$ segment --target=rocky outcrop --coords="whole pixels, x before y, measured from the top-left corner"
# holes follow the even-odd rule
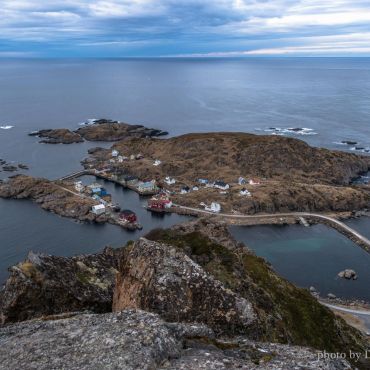
[[[39,143],[54,144],[66,144],[79,143],[84,141],[82,137],[78,134],[67,129],[49,129],[45,130],[42,130],[30,133],[29,136],[37,136],[42,139]]]
[[[11,322],[27,320],[36,317],[78,311],[107,312],[111,311],[114,281],[118,266],[118,262],[121,251],[106,247],[103,252],[92,255],[83,255],[68,258],[37,254],[30,252],[26,260],[10,268],[10,276],[0,294],[0,324]]]
[[[57,184],[46,179],[40,178],[34,178],[29,176],[19,175],[11,178],[7,181],[0,184],[0,198],[29,199],[37,203],[44,209],[64,217],[72,218],[81,221],[86,221],[103,223],[108,221],[107,216],[103,215],[98,216],[90,212],[93,205],[98,203],[92,199],[79,196],[72,191],[68,191],[68,185]]]
[[[224,287],[220,281],[216,280],[191,259],[182,251],[168,245],[161,243],[152,242],[142,238],[131,247],[120,270],[116,285],[113,304],[113,310],[118,311],[129,308],[138,308],[154,312],[160,313],[163,318],[169,321],[191,322],[196,321],[206,324],[218,332],[233,334],[243,332],[257,318],[250,302]]]
[[[155,137],[166,135],[169,133],[158,129],[148,128],[142,125],[132,125],[116,121],[104,119],[98,119],[74,131],[67,129],[47,129],[31,132],[28,136],[37,136],[42,139],[39,143],[56,144],[66,144],[79,143],[85,140],[90,141],[117,141],[132,137],[138,138]]]
[[[94,121],[94,124],[84,126],[75,131],[78,134],[82,136],[85,140],[92,141],[117,141],[129,138],[142,138],[163,136],[169,133],[158,129],[148,128],[142,125],[132,125],[122,122],[103,119]]]
[[[117,313],[100,315],[80,315],[69,318],[64,318],[32,321],[6,327],[0,329],[0,369],[37,369],[41,370],[58,369],[122,369],[129,370],[140,369],[144,370],[155,369],[204,369],[213,370],[242,368],[251,370],[280,369],[306,370],[310,369],[337,370],[349,369],[350,365],[344,360],[318,359],[318,353],[310,349],[283,345],[252,342],[245,338],[223,340],[215,339],[211,329],[201,325],[167,324],[156,315],[141,311],[128,310]]]
[[[338,273],[338,277],[347,279],[348,280],[357,280],[358,278],[358,277],[355,271],[351,269],[346,269]]]

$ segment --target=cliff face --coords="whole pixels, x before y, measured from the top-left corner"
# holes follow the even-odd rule
[[[121,272],[117,279],[113,305],[113,310],[118,311],[128,308],[137,308],[160,313],[166,321],[202,322],[220,333],[244,333],[252,322],[256,320],[255,313],[250,302],[234,293],[205,271],[182,251],[167,245],[149,241],[144,238],[135,243],[126,256],[125,261],[120,270]]]
[[[45,321],[37,320],[0,328],[0,369],[38,369],[42,370],[59,369],[110,369],[141,370],[164,369],[215,370],[240,368],[253,370],[278,369],[306,370],[310,369],[337,370],[349,369],[349,363],[343,360],[318,360],[318,355],[312,349],[280,345],[252,342],[245,338],[221,340],[216,339],[212,331],[203,325],[186,325],[177,323],[171,324],[165,322],[156,315],[142,311],[127,310],[118,313],[99,315],[80,315],[70,318],[63,318]]]
[[[118,262],[121,250],[114,250],[107,247],[102,253],[91,255],[84,255],[69,258],[30,253],[25,261],[9,269],[10,275],[3,289],[0,293],[0,324],[26,320],[31,318],[76,311],[86,310],[94,312],[110,312],[111,310],[114,281],[118,266]]]

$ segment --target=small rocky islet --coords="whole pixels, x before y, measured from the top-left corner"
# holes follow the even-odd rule
[[[169,133],[168,132],[156,129],[146,127],[142,125],[133,125],[109,119],[99,119],[97,120],[91,120],[82,125],[79,129],[72,131],[68,129],[44,129],[30,133],[29,136],[36,136],[42,139],[39,143],[54,144],[65,144],[80,143],[85,141],[118,141],[130,137],[154,137],[166,135]]]
[[[345,353],[351,351],[364,354],[369,345],[360,333],[319,303],[308,291],[296,287],[277,275],[265,261],[231,237],[226,224],[208,219],[200,219],[165,230],[157,229],[137,241],[115,250],[107,248],[101,253],[67,258],[31,253],[25,261],[11,268],[9,278],[0,294],[0,354],[3,368],[98,368],[102,365],[109,368],[142,369],[232,369],[237,368],[260,369],[274,368],[289,369],[350,369],[351,364],[342,358],[319,358],[318,351]],[[364,370],[368,365],[368,359],[362,358],[354,366]]]

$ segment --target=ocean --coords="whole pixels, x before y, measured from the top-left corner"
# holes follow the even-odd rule
[[[53,179],[78,169],[89,148],[110,145],[109,143],[87,143],[67,145],[51,145],[39,144],[37,138],[28,136],[29,132],[40,129],[61,127],[76,129],[80,123],[92,118],[109,118],[166,130],[173,136],[190,132],[229,131],[291,136],[304,140],[311,145],[361,153],[370,150],[370,58],[247,58],[243,59],[95,59],[0,60],[0,158],[10,162],[27,164],[31,170],[22,172]],[[161,218],[150,216],[141,209],[144,228],[142,232],[130,233],[110,225],[102,226],[81,224],[47,213],[28,201],[0,200],[0,281],[6,279],[6,267],[23,259],[29,250],[61,255],[96,252],[106,245],[120,246],[155,227],[167,227],[185,219],[179,216]],[[309,271],[302,275],[302,266],[296,253],[291,253],[297,243],[297,229],[291,227],[279,230],[290,241],[289,248],[270,248],[276,236],[276,228],[266,227],[262,230],[266,237],[261,239],[258,228],[238,230],[238,236],[273,263],[280,273],[302,286],[315,284],[325,292],[333,289],[338,295],[364,297],[367,275],[355,282],[363,287],[353,290],[353,286],[335,282],[329,286],[325,265],[314,271],[317,279],[310,284]],[[331,252],[334,245],[346,248],[346,253],[337,253],[330,276],[352,255],[347,240],[337,233],[323,227],[310,229],[315,236],[315,229],[320,231],[319,237],[312,236],[307,229],[302,232],[306,252],[314,259],[323,255],[323,250]],[[143,200],[130,192],[115,189],[117,202],[139,208]],[[370,219],[350,221],[362,232],[369,234]],[[301,276],[295,280],[296,273],[282,264],[282,259],[300,266]],[[0,172],[0,180],[10,173]]]

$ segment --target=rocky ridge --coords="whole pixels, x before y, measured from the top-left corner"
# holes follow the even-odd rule
[[[37,136],[43,139],[39,143],[56,144],[66,144],[79,143],[85,141],[117,141],[132,137],[140,138],[161,136],[169,134],[166,132],[158,129],[148,128],[142,125],[132,125],[118,121],[103,119],[95,120],[74,131],[67,129],[48,129],[36,131],[29,134],[29,136]]]

